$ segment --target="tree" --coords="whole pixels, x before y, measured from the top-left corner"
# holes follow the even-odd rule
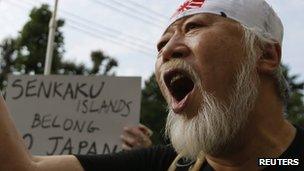
[[[0,43],[0,59],[1,63],[0,68],[0,91],[4,88],[6,84],[7,75],[13,72],[23,74],[42,74],[44,69],[45,57],[47,45],[49,19],[51,18],[51,13],[48,5],[43,5],[38,8],[33,8],[30,13],[30,19],[22,28],[17,38],[7,38]],[[57,28],[55,34],[55,44],[54,48],[52,69],[51,70],[52,74],[66,74],[87,75],[92,74],[113,75],[112,69],[118,66],[118,62],[110,56],[106,56],[101,50],[96,50],[91,53],[91,57],[93,64],[93,68],[89,68],[83,64],[77,64],[71,61],[63,61],[64,49],[64,38],[63,34],[60,30],[64,25],[64,20],[60,19],[57,22]]]
[[[16,51],[15,46],[16,46],[16,42],[15,40],[11,38],[8,38],[4,40],[0,46],[0,84],[0,91],[6,85],[7,75],[13,71],[13,68],[10,66],[14,66],[15,62],[14,63],[14,59],[16,55]]]
[[[49,6],[44,4],[39,8],[33,8],[29,15],[30,19],[23,27],[17,39],[17,45],[18,55],[16,61],[16,66],[17,70],[23,74],[29,74],[27,73],[38,74],[42,74],[44,69],[45,57],[47,45],[48,35],[49,29],[48,25],[52,15],[52,13],[49,9]],[[57,22],[57,27],[55,33],[55,40],[53,56],[53,63],[51,71],[53,74],[57,74],[59,70],[62,66],[62,58],[64,51],[64,39],[63,34],[60,30],[64,23],[60,18]]]
[[[283,66],[283,73],[286,79],[290,86],[290,95],[286,110],[287,118],[288,119],[293,123],[304,126],[304,105],[303,98],[304,82],[298,82],[297,79],[300,76],[296,75],[290,75],[289,69],[287,66]]]
[[[167,111],[166,102],[162,95],[155,78],[155,77],[154,73],[145,83],[145,87],[142,91],[141,113],[141,123],[149,127],[154,132],[151,138],[153,143],[156,144],[165,144],[166,141],[164,135],[164,127],[166,120],[167,115]]]
[[[118,62],[114,59],[108,56],[104,55],[104,53],[102,51],[98,50],[97,51],[93,51],[91,54],[91,59],[93,62],[93,67],[91,71],[90,70],[90,74],[96,74],[100,73],[100,72],[104,75],[109,75],[110,72],[113,67],[117,67],[118,66]],[[102,67],[105,69],[101,72],[100,70],[101,66]]]
[[[80,64],[78,65],[72,62],[66,61],[61,63],[61,69],[58,70],[59,74],[64,74],[83,75],[115,75],[115,72],[111,72],[114,68],[118,66],[118,62],[113,58],[109,56],[107,56],[100,50],[96,50],[91,52],[91,60],[93,64],[93,67],[91,68],[86,67],[84,64]]]

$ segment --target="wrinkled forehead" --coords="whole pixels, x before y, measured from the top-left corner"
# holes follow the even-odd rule
[[[173,32],[173,31],[182,26],[183,23],[188,19],[194,16],[193,14],[192,16],[188,16],[175,21],[166,28],[163,33],[162,36],[166,34],[167,33]]]
[[[222,21],[233,22],[239,24],[241,24],[240,23],[232,19],[226,17],[225,14],[220,15],[209,13],[198,13],[200,14],[195,14],[181,18],[175,21],[169,26],[166,29],[163,33],[162,36],[166,34],[166,33],[170,33],[175,31],[176,30],[180,28],[186,23],[189,21],[197,21],[204,22],[206,25],[207,23],[210,24],[218,21]]]
[[[163,33],[167,32],[169,28],[177,22],[187,17],[192,16],[196,14],[201,14],[206,13],[213,14],[226,17],[237,21],[247,28],[254,30],[265,37],[270,38],[282,44],[283,36],[283,27],[282,23],[280,19],[270,5],[264,0],[186,0],[176,11],[172,16],[170,20],[164,30]]]

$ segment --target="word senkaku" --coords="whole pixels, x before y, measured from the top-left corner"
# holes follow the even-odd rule
[[[93,99],[98,97],[101,93],[104,88],[105,84],[105,81],[102,81],[98,84],[78,83],[74,84],[70,83],[66,83],[57,81],[53,81],[47,82],[35,79],[27,80],[29,81],[24,82],[20,79],[17,79],[12,82],[12,88],[16,89],[15,94],[12,98],[15,100],[20,98],[22,97],[53,98],[59,98],[63,100],[67,98],[73,99],[82,98],[88,98]]]

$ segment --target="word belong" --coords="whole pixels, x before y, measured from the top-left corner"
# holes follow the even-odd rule
[[[75,131],[79,133],[85,132],[89,133],[93,133],[100,130],[100,128],[94,125],[94,121],[93,120],[89,121],[73,119],[69,118],[60,119],[58,115],[53,116],[53,115],[50,114],[42,115],[38,113],[37,112],[34,116],[33,123],[32,121],[31,128],[34,129],[38,128],[47,129],[54,129],[59,128],[63,130],[64,131]]]

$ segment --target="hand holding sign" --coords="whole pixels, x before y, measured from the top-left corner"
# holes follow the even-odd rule
[[[122,147],[122,149],[127,150],[129,150],[139,148],[146,148],[152,146],[152,142],[150,138],[151,134],[152,136],[152,131],[144,125],[140,124],[141,125],[130,127],[124,127],[123,135],[121,135],[121,138],[123,142]]]

